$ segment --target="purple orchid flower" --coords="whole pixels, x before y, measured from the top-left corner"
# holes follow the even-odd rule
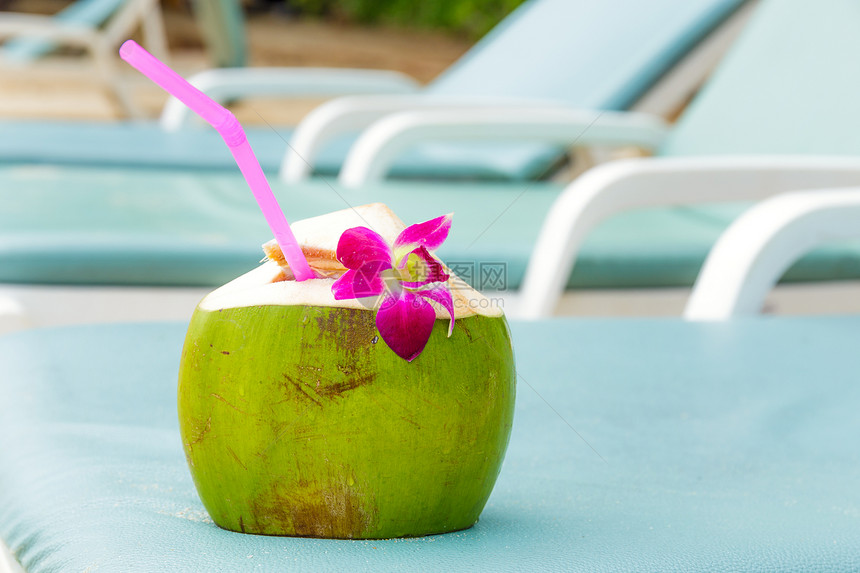
[[[443,266],[431,253],[441,245],[448,236],[453,213],[411,226],[402,231],[391,246],[377,233],[367,227],[357,227],[346,230],[341,236],[337,248],[337,259],[348,269],[331,287],[336,300],[384,296],[376,315],[376,326],[385,343],[399,356],[411,362],[422,352],[430,336],[436,317],[436,311],[428,300],[434,301],[446,309],[450,317],[448,337],[453,333],[454,313],[452,296],[447,284],[449,277]]]

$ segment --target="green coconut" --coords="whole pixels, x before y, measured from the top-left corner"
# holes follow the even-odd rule
[[[422,354],[410,363],[397,356],[377,334],[374,309],[357,300],[335,301],[331,293],[332,277],[295,282],[273,245],[266,246],[270,261],[206,296],[192,316],[183,352],[179,377],[179,418],[184,449],[199,496],[215,523],[224,528],[248,533],[352,539],[415,536],[466,529],[477,521],[498,476],[510,434],[515,394],[515,371],[508,326],[500,309],[452,275],[451,284],[456,309],[454,333],[448,338],[448,315],[439,307],[432,334]],[[295,233],[316,272],[335,276],[341,271],[333,254],[341,232],[350,226],[371,226],[391,243],[404,226],[386,207],[377,204],[340,212],[294,224]]]

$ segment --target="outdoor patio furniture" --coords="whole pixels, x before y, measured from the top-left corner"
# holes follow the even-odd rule
[[[857,239],[860,235],[860,188],[848,188],[806,191],[782,194],[761,202],[738,218],[721,236],[706,259],[683,315],[690,320],[722,320],[761,312],[766,293],[773,287],[791,264],[801,256],[819,245],[849,239]]]
[[[702,263],[717,237],[751,202],[791,190],[860,185],[860,163],[851,157],[858,138],[845,119],[857,113],[849,87],[856,70],[846,45],[855,40],[851,2],[833,2],[827,11],[802,2],[763,2],[739,43],[665,141],[665,148],[678,154],[677,138],[708,141],[713,128],[712,116],[741,115],[747,123],[735,126],[740,151],[764,152],[765,136],[756,149],[748,147],[763,125],[774,126],[790,105],[766,106],[767,98],[742,97],[754,93],[794,100],[795,109],[816,109],[817,117],[804,125],[806,135],[785,146],[792,128],[774,134],[774,154],[763,157],[666,157],[616,162],[590,170],[560,194],[560,186],[544,182],[525,184],[446,184],[391,182],[352,190],[323,179],[296,185],[274,184],[275,191],[290,220],[375,201],[388,202],[408,223],[455,210],[454,234],[439,255],[475,285],[495,296],[509,296],[517,288],[526,293],[508,309],[532,317],[554,312],[553,298],[534,294],[522,278],[531,257],[536,284],[558,291],[569,287],[573,299],[610,292],[617,312],[657,312],[650,303],[652,293],[674,288],[671,312],[679,313]],[[186,317],[201,292],[249,269],[260,257],[259,245],[270,237],[239,175],[57,168],[50,170],[18,165],[0,170],[0,188],[9,193],[0,234],[0,279],[7,283],[2,290],[42,324],[74,321],[94,313],[68,313],[85,305],[68,305],[64,296],[88,297],[104,316],[120,319],[141,300],[136,294],[111,308],[103,291],[80,288],[57,290],[59,285],[114,287],[138,285],[193,286],[176,317]],[[785,282],[818,284],[860,278],[860,257],[855,243],[825,246],[799,261],[782,277]],[[581,132],[584,143],[621,115],[587,113],[565,125],[572,133]],[[819,54],[803,59],[776,49],[787,40],[808,42],[804,49]],[[797,75],[807,74],[816,90],[791,89]],[[168,308],[166,304],[143,303],[135,317]],[[828,35],[829,44],[813,40],[816,33]],[[816,99],[825,91],[830,95],[825,107]],[[651,133],[640,121],[636,135]],[[787,154],[790,149],[810,155],[803,157]],[[833,65],[823,70],[821,59]],[[838,88],[828,92],[828,81]]]
[[[0,47],[0,64],[13,69],[16,74],[26,73],[39,59],[60,47],[84,48],[92,58],[97,74],[95,78],[109,88],[126,115],[140,115],[118,73],[119,62],[116,52],[121,42],[139,27],[142,29],[147,47],[161,58],[167,58],[167,44],[158,0],[77,0],[60,11],[50,16],[0,12],[0,40],[6,40]],[[54,68],[45,71],[49,73],[60,73]],[[0,126],[0,131],[7,137],[6,129]],[[37,139],[32,145],[39,144]]]
[[[427,100],[448,105],[513,99],[595,109],[629,109],[654,89],[660,92],[650,99],[648,110],[667,111],[683,102],[701,82],[738,28],[737,24],[722,27],[744,0],[661,0],[646,5],[628,0],[594,3],[583,0],[530,0],[508,17],[440,77],[419,91]],[[0,121],[0,163],[35,163],[163,168],[234,169],[232,159],[216,132],[186,120],[182,106],[174,100],[166,105],[160,125],[153,122],[118,123],[14,121]],[[221,101],[261,95],[290,97],[419,92],[417,83],[401,74],[372,70],[301,68],[237,68],[204,72],[194,78],[194,84]],[[401,174],[500,179],[526,179],[545,174],[565,156],[565,146],[536,143],[523,144],[455,147],[453,152],[435,147],[422,157],[407,158]],[[292,128],[262,126],[246,130],[250,141],[266,170],[274,172],[286,158]],[[337,139],[315,159],[316,168],[328,174],[337,173],[352,135]],[[390,111],[423,104],[406,98],[399,103],[385,103]],[[382,115],[378,109],[361,121],[367,122]],[[677,65],[688,56],[688,65]],[[654,108],[658,101],[667,109]]]
[[[570,284],[571,268],[580,265],[618,265],[627,257],[630,264],[649,264],[654,277],[665,279],[640,286],[680,286],[692,283],[703,258],[694,263],[688,250],[695,244],[697,231],[690,231],[688,241],[677,241],[660,251],[639,248],[632,239],[626,253],[607,251],[603,257],[578,257],[577,252],[588,243],[590,231],[612,221],[616,214],[642,209],[667,215],[674,213],[701,220],[700,229],[715,225],[725,227],[753,202],[786,191],[857,185],[860,165],[855,158],[860,148],[860,138],[850,126],[860,117],[851,97],[860,81],[846,46],[858,40],[853,30],[860,17],[853,2],[833,1],[823,10],[800,1],[764,1],[729,54],[656,152],[659,157],[606,163],[591,170],[571,184],[552,207],[535,246],[522,290],[522,316],[533,318],[552,314],[559,294]],[[817,279],[832,279],[860,261],[857,241],[837,245],[843,254],[832,261],[835,274],[823,273]],[[643,230],[638,239],[667,232],[656,217],[648,231]],[[685,267],[684,280],[673,272]],[[781,49],[791,37],[791,50]]]

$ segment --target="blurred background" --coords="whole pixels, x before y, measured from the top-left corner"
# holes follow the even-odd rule
[[[219,0],[161,0],[161,6],[171,66],[186,76],[207,68],[232,65],[326,67],[388,69],[403,72],[423,83],[433,79],[524,0],[442,0],[424,3],[407,0],[246,0],[241,3],[245,18],[246,52],[238,56],[211,35],[217,27],[207,12]],[[91,63],[87,57],[67,48],[40,58],[38,68],[24,74],[8,67],[0,68],[0,113],[1,117],[112,120],[125,115],[107,91],[78,72]],[[258,112],[274,123],[295,123],[322,99],[270,100],[259,98],[239,104],[234,110],[241,122],[260,123]],[[135,86],[129,93],[144,117],[156,117],[167,98],[163,92],[134,71],[122,65],[123,81]],[[75,3],[68,0],[0,0],[0,17],[15,14],[57,15]]]
[[[511,315],[525,303],[539,305],[541,315],[679,315],[716,239],[755,202],[790,191],[859,185],[856,112],[858,6],[855,0],[832,0],[824,10],[802,0],[535,0],[77,0],[0,0],[0,243],[0,293],[10,300],[42,295],[69,310],[68,297],[101,292],[79,319],[91,319],[96,309],[113,320],[134,305],[147,318],[155,316],[142,297],[185,289],[177,316],[185,317],[202,292],[249,270],[260,258],[260,245],[271,237],[221,137],[174,100],[160,116],[167,94],[118,58],[118,46],[130,36],[235,112],[276,194],[290,199],[290,218],[297,220],[349,206],[343,194],[355,192],[356,202],[384,201],[406,220],[419,221],[433,204],[457,206],[459,236],[439,256],[462,265],[474,287],[497,292]],[[820,309],[820,300],[859,308],[860,246],[846,243],[823,248],[789,268],[764,311]],[[626,194],[592,219],[579,198],[612,196],[613,182],[634,180]],[[504,280],[484,282],[481,264],[504,269]],[[7,304],[18,317],[26,306],[43,312],[47,302]],[[112,307],[104,304],[106,291],[131,298]],[[553,297],[526,287],[553,285]]]

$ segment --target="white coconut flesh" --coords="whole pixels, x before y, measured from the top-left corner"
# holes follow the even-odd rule
[[[210,311],[255,306],[298,305],[361,309],[368,309],[368,301],[355,299],[335,300],[331,290],[334,280],[347,270],[336,258],[336,249],[339,238],[346,229],[363,226],[377,231],[390,245],[406,226],[388,207],[380,203],[373,203],[299,221],[292,225],[292,229],[311,267],[320,278],[297,282],[294,278],[276,242],[272,241],[262,246],[268,258],[262,265],[215,290],[204,298],[199,305],[199,309]],[[474,289],[446,268],[449,275],[448,286],[452,294],[456,319],[477,315],[486,316],[499,316],[503,315],[501,307]],[[437,319],[448,319],[448,313],[438,304],[432,302],[437,314]]]

